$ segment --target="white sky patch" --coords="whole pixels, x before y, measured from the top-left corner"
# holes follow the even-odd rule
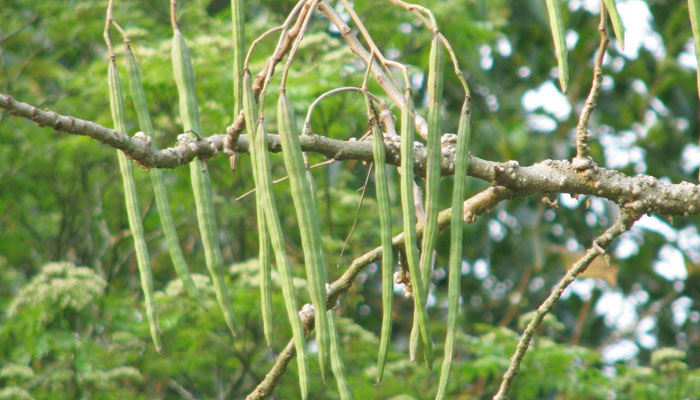
[[[468,261],[464,260],[462,260],[461,269],[461,273],[462,275],[466,275],[470,273],[471,271],[471,267]]]
[[[666,243],[659,251],[658,260],[654,262],[653,267],[654,271],[661,276],[669,281],[676,280],[685,280],[687,277],[687,272],[682,252],[674,246]]]
[[[663,117],[664,117],[668,116],[669,112],[668,108],[665,105],[658,97],[654,97],[650,102],[650,105],[653,110],[659,115]]]
[[[525,66],[523,66],[518,68],[517,73],[518,76],[523,79],[528,77],[531,75],[531,71],[529,67]]]
[[[595,279],[591,278],[580,278],[576,280],[563,292],[561,297],[564,299],[568,298],[572,293],[577,295],[582,301],[587,301],[591,298],[593,290],[595,289]]]
[[[683,51],[678,54],[677,60],[680,65],[685,68],[691,70],[697,70],[697,60],[695,56],[694,43],[693,38],[688,38],[685,43],[683,47]]]
[[[509,57],[512,53],[512,46],[510,42],[507,38],[503,37],[500,37],[496,42],[496,49],[499,54],[504,57]]]
[[[614,79],[609,75],[603,75],[601,85],[601,89],[604,91],[609,91],[613,89],[614,89],[615,84],[614,83]]]
[[[678,326],[682,326],[688,318],[689,314],[690,308],[693,302],[690,298],[686,296],[682,296],[676,300],[671,303],[671,307],[673,318],[674,323]]]
[[[646,170],[645,155],[646,153],[644,149],[635,145],[637,139],[637,135],[634,131],[627,130],[618,132],[618,134],[610,133],[602,134],[600,138],[600,143],[604,146],[604,151],[606,167],[613,169],[626,167],[630,164],[643,167],[640,173]]]
[[[506,233],[506,229],[501,223],[494,219],[490,219],[488,223],[488,229],[490,237],[497,242],[502,241],[505,237]]]
[[[571,0],[569,3],[569,8],[571,11],[575,11],[582,7],[583,9],[592,14],[598,14],[600,10],[600,1],[594,0]]]
[[[574,49],[578,41],[579,37],[578,33],[575,31],[570,29],[566,31],[565,36],[565,42],[568,50],[570,50]]]
[[[490,70],[493,65],[493,59],[491,47],[487,45],[481,45],[478,51],[481,57],[480,62],[480,67],[485,70]]]
[[[678,246],[695,265],[700,264],[700,236],[697,227],[693,225],[687,227],[679,230],[678,240],[677,242]]]
[[[681,161],[682,167],[684,172],[688,174],[696,170],[700,165],[700,147],[695,144],[686,144],[682,150]]]
[[[596,314],[603,316],[605,324],[618,330],[632,330],[637,322],[638,316],[636,311],[636,307],[644,303],[639,297],[632,294],[626,297],[618,290],[605,290],[595,304],[595,310]]]
[[[646,84],[641,80],[639,79],[634,79],[632,82],[631,86],[634,91],[639,94],[642,95],[646,94],[648,91]]]
[[[650,316],[648,316],[639,321],[635,330],[635,336],[638,343],[643,347],[647,349],[651,349],[656,347],[658,341],[656,336],[652,332],[656,325],[656,319]]]
[[[423,73],[415,73],[410,76],[412,90],[413,89],[416,90],[422,87],[425,79],[425,74]]]
[[[663,236],[667,242],[675,242],[678,236],[676,230],[667,223],[663,221],[656,216],[643,215],[635,225],[637,227],[645,229],[659,234]]]
[[[591,204],[590,209],[598,215],[604,215],[605,213],[605,202],[604,200],[600,198],[595,197],[591,199]]]
[[[614,253],[615,258],[622,259],[626,259],[639,253],[639,247],[635,240],[629,237],[622,237],[615,248]]]
[[[554,131],[557,126],[557,122],[550,117],[542,114],[536,113],[526,115],[526,124],[529,130],[534,131],[545,132],[549,133]]]
[[[565,207],[571,209],[577,208],[579,204],[580,204],[584,197],[585,196],[579,196],[579,199],[573,198],[570,194],[566,193],[561,193],[559,196],[559,203]]]
[[[604,362],[610,364],[620,361],[628,360],[634,357],[638,354],[639,350],[638,346],[633,341],[626,339],[624,339],[605,346],[602,350],[602,357]]]
[[[554,84],[550,81],[546,81],[536,89],[527,90],[524,94],[521,100],[522,105],[527,112],[532,112],[540,108],[551,114],[557,119],[561,121],[568,119],[572,109],[571,105],[568,100]]]
[[[473,268],[474,272],[474,273],[477,279],[485,279],[489,274],[489,266],[487,262],[483,259],[479,259],[474,262]]]
[[[644,48],[650,52],[658,60],[662,59],[666,53],[662,38],[652,27],[653,17],[646,2],[639,0],[632,0],[624,2],[619,2],[617,7],[625,30],[625,49],[621,52],[627,57],[633,59],[637,59],[640,48]]]

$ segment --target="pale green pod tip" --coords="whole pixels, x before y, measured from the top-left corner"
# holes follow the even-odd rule
[[[604,0],[605,9],[606,8],[611,19],[612,24],[614,32],[619,44],[621,49],[624,50],[624,28],[619,14],[617,9],[615,0]]]
[[[562,15],[561,12],[561,5],[559,0],[546,0],[547,9],[549,18],[550,26],[553,38],[556,56],[559,68],[559,81],[563,93],[566,93],[568,84],[569,72],[567,54],[567,49],[565,41],[565,35]]]

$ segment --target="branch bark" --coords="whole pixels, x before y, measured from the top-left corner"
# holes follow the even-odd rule
[[[517,161],[497,162],[486,160],[470,155],[468,175],[498,186],[502,186],[519,195],[537,194],[542,195],[561,193],[594,195],[628,207],[638,214],[685,215],[700,213],[700,185],[684,182],[672,184],[647,175],[628,176],[618,171],[603,168],[592,164],[583,170],[566,160],[545,160],[530,166],[521,167]],[[173,168],[186,164],[195,157],[202,159],[211,158],[223,149],[225,134],[216,134],[205,138],[193,140],[181,135],[177,145],[161,150],[154,148],[140,134],[132,137],[92,122],[39,109],[32,105],[14,100],[11,96],[0,93],[0,107],[8,110],[10,114],[32,120],[41,126],[49,126],[57,130],[77,135],[88,136],[112,147],[121,150],[144,168]],[[330,159],[372,161],[372,143],[354,140],[343,141],[313,134],[299,136],[303,150],[321,154]],[[442,175],[450,175],[454,173],[455,148],[447,141],[442,150]],[[386,162],[393,165],[400,165],[399,142],[386,138]],[[415,162],[416,173],[422,176],[425,172],[425,147],[416,141]],[[279,135],[268,134],[269,152],[281,152]],[[248,135],[241,135],[234,148],[235,152],[248,152]]]

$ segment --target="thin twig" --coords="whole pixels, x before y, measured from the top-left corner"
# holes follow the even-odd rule
[[[603,254],[601,251],[609,246],[613,240],[630,228],[640,215],[623,208],[617,221],[600,236],[594,240],[592,245],[588,250],[567,272],[551,292],[547,298],[538,308],[534,317],[526,327],[518,343],[510,364],[502,379],[499,390],[493,398],[495,400],[506,400],[513,382],[518,373],[522,360],[526,353],[537,328],[544,318],[555,306],[564,291],[588,266],[597,256]]]
[[[339,161],[334,159],[331,159],[320,162],[309,167],[309,169],[314,169],[320,167],[329,165]],[[256,192],[256,188],[253,188],[236,198],[236,201],[239,201]],[[274,184],[280,183],[289,179],[288,175],[277,179],[273,181],[273,185]]]
[[[168,382],[168,386],[169,386],[179,393],[182,397],[188,400],[197,400],[197,398],[188,391],[181,385],[176,381],[174,379],[170,379]]]
[[[349,232],[344,242],[339,256],[339,260],[337,266],[339,267],[345,250],[347,245],[353,234],[358,222],[359,218],[360,211],[362,206],[371,173],[374,163],[371,163],[368,169],[367,175],[363,185],[361,189],[361,194],[356,211],[353,223]]]
[[[389,68],[390,65],[405,71],[407,68],[404,64],[394,61],[386,59],[374,41],[364,25],[361,18],[358,16],[353,7],[348,0],[340,0],[358,28],[370,50],[378,60],[380,64],[384,67],[389,78],[394,86],[398,87],[397,83],[394,79]]]
[[[592,85],[579,119],[576,130],[576,143],[577,153],[576,158],[580,160],[580,169],[586,169],[591,165],[590,154],[590,148],[587,143],[589,138],[588,126],[591,114],[595,108],[599,94],[602,80],[602,66],[605,54],[609,41],[607,29],[606,13],[604,7],[601,7],[600,20],[598,27],[600,34],[600,41],[594,63]]]
[[[258,72],[253,83],[253,92],[257,100],[260,94],[265,79],[270,69],[274,70],[275,65],[282,59],[288,50],[298,31],[295,27],[289,30],[287,30],[292,20],[299,12],[307,0],[299,0],[287,17],[281,28],[282,32],[277,45],[262,70]],[[244,110],[240,110],[235,118],[233,123],[227,128],[227,134],[234,134],[242,132],[245,128]]]
[[[300,30],[294,43],[290,51],[282,74],[280,86],[282,93],[286,88],[286,84],[289,70],[293,61],[299,46],[303,38],[309,23],[313,14],[313,10],[318,0],[312,0],[308,5],[308,10],[305,17]]]

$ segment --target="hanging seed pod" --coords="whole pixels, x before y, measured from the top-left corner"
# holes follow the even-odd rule
[[[255,194],[256,204],[256,215],[258,227],[259,249],[259,258],[261,281],[261,298],[263,322],[263,330],[268,346],[271,346],[273,326],[272,315],[271,260],[271,247],[269,234],[265,218],[265,210],[266,206],[263,198],[264,182],[261,182],[259,168],[269,168],[262,164],[255,144],[256,132],[256,113],[250,74],[247,70],[244,77],[242,94],[246,97],[242,98],[242,104],[250,139],[250,150],[253,174],[256,190]],[[296,313],[296,306],[293,311]]]
[[[377,383],[381,382],[383,375],[392,328],[393,288],[393,275],[394,257],[392,244],[390,202],[387,175],[386,171],[385,150],[383,135],[377,121],[377,114],[373,107],[368,93],[363,90],[367,107],[368,119],[372,130],[373,140],[373,148],[375,187],[380,218],[382,251],[382,323],[378,356],[378,364]]]
[[[416,314],[418,318],[418,324],[425,348],[432,354],[432,342],[423,300],[424,286],[419,267],[419,258],[417,244],[414,192],[414,160],[413,155],[415,135],[415,128],[413,124],[414,113],[413,102],[409,86],[404,95],[404,105],[401,112],[401,163],[400,167],[401,177],[400,185],[406,255],[406,259],[410,275]]]
[[[134,239],[135,250],[142,289],[144,296],[148,321],[151,335],[157,352],[161,351],[162,347],[160,339],[157,311],[153,295],[152,272],[142,222],[140,218],[140,212],[131,162],[121,150],[117,151],[123,185],[129,226]],[[124,117],[124,107],[120,81],[116,65],[113,57],[111,56],[108,73],[108,83],[110,94],[110,107],[115,130],[119,132],[126,132],[126,125]]]
[[[211,184],[208,171],[204,171],[200,160],[196,157],[190,164],[190,173],[195,199],[198,222],[204,248],[207,267],[211,276],[218,302],[223,314],[225,321],[233,336],[236,336],[235,327],[236,323],[228,293],[225,286],[223,272],[224,268],[218,239]],[[180,112],[185,131],[189,133],[194,140],[201,131],[199,111],[194,88],[194,74],[189,54],[185,40],[179,29],[174,28],[174,33],[172,47],[172,58],[174,74],[179,96]]]
[[[260,286],[264,336],[269,347],[272,347],[273,328],[272,311],[272,294],[271,271],[271,245],[264,218],[264,209],[261,209],[262,201],[261,196],[256,193],[256,217],[259,228],[259,257],[261,280]]]
[[[177,235],[174,224],[170,205],[161,170],[156,168],[151,168],[149,172],[154,192],[157,209],[168,248],[175,270],[189,296],[197,301],[206,310],[199,291],[195,285],[184,257]],[[130,46],[127,40],[126,49],[128,80],[132,99],[139,123],[139,129],[151,138],[151,144],[155,147],[155,140],[152,121],[148,111],[145,94],[138,65]]]
[[[331,367],[337,382],[337,385],[341,400],[350,400],[352,397],[350,386],[345,376],[343,363],[340,354],[340,349],[337,329],[332,329],[330,333],[330,347]],[[337,326],[337,320],[334,310],[328,310],[327,312],[329,321],[333,326]]]
[[[566,93],[568,81],[569,73],[568,69],[567,50],[564,37],[564,30],[561,12],[561,5],[559,0],[547,0],[546,3],[549,19],[559,70],[559,81],[563,93]]]
[[[292,196],[299,224],[307,276],[309,292],[316,312],[316,338],[319,350],[319,362],[323,379],[328,366],[329,334],[330,327],[326,311],[326,270],[325,259],[321,246],[321,237],[319,223],[314,200],[310,182],[307,176],[298,135],[294,131],[293,113],[286,95],[281,91],[278,103],[278,125],[285,165],[289,175]]]
[[[615,0],[604,0],[604,5],[611,19],[612,24],[615,35],[619,43],[621,49],[624,49],[624,30],[620,16],[617,9]]]
[[[256,189],[256,196],[259,196],[258,213],[264,217],[265,232],[260,232],[260,235],[269,234],[271,246],[274,252],[279,276],[289,321],[292,327],[294,342],[297,355],[297,361],[302,398],[306,399],[309,389],[309,370],[305,336],[298,309],[291,273],[291,265],[285,251],[282,229],[272,191],[272,180],[270,170],[269,156],[267,150],[267,139],[262,121],[256,124],[256,115],[255,104],[250,73],[246,69],[242,80],[243,104],[247,128],[250,135],[250,151]],[[261,223],[258,218],[259,228]]]
[[[430,286],[433,256],[438,230],[438,223],[437,219],[439,208],[439,199],[442,155],[440,146],[441,124],[440,104],[442,100],[444,73],[444,54],[437,32],[435,32],[431,44],[427,85],[429,105],[428,118],[428,136],[426,146],[427,155],[426,178],[426,219],[423,233],[420,260],[420,267],[424,284],[424,302],[427,302],[427,296]],[[414,312],[414,321],[409,344],[409,356],[411,360],[415,360],[419,339],[418,319],[418,313]]]
[[[452,214],[450,224],[450,253],[448,279],[448,311],[443,361],[441,369],[438,390],[436,399],[440,400],[444,398],[453,356],[459,306],[463,240],[463,200],[468,177],[467,173],[469,160],[469,148],[471,133],[471,118],[470,97],[468,92],[461,110],[458,129],[458,139],[452,201]]]
[[[234,101],[234,117],[240,110],[243,105],[241,84],[242,82],[243,66],[245,55],[245,33],[244,28],[243,5],[241,0],[231,0],[232,22],[232,38],[234,55],[233,60]]]

